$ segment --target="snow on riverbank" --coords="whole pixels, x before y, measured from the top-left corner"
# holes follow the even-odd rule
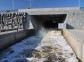
[[[48,35],[47,33],[44,38],[40,36],[36,35],[37,36],[32,36],[24,40],[23,41],[12,46],[6,50],[5,50],[3,54],[1,54],[0,58],[0,62],[6,62],[4,61],[8,62],[6,61],[11,62],[78,62],[78,61],[75,54],[69,45],[65,40],[63,36],[58,32],[58,33],[55,31],[50,31],[49,33],[48,31]]]

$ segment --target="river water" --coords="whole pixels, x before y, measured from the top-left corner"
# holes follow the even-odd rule
[[[0,53],[0,62],[78,62],[78,59],[77,59],[75,54],[72,49],[61,34],[60,32],[53,30],[48,32],[43,36],[39,35],[35,35],[27,38],[21,41],[21,42],[14,45],[5,50],[1,55]]]

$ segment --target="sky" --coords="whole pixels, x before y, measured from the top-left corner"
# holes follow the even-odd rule
[[[31,0],[31,8],[30,5],[30,0],[0,0],[0,10],[15,10],[20,9],[33,8],[51,8],[64,7],[78,7],[80,5],[82,8],[84,5],[84,0],[35,0]],[[13,2],[11,1],[14,1],[14,9],[13,6]],[[80,1],[80,3],[78,2]]]

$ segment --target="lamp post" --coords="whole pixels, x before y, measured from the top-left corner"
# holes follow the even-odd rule
[[[32,4],[32,0],[28,0],[29,2],[29,8],[33,7],[32,6],[31,2]]]
[[[80,9],[80,0],[78,0],[78,6]]]
[[[12,0],[12,8],[14,11],[14,0]]]
[[[31,7],[31,0],[30,1],[30,9]]]

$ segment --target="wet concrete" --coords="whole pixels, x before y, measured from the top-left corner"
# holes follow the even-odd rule
[[[0,35],[0,52],[10,46],[14,44],[19,42],[25,38],[31,36],[35,34],[35,30],[33,29],[29,29],[31,30],[24,30],[16,32],[5,33],[4,35],[4,33]]]

